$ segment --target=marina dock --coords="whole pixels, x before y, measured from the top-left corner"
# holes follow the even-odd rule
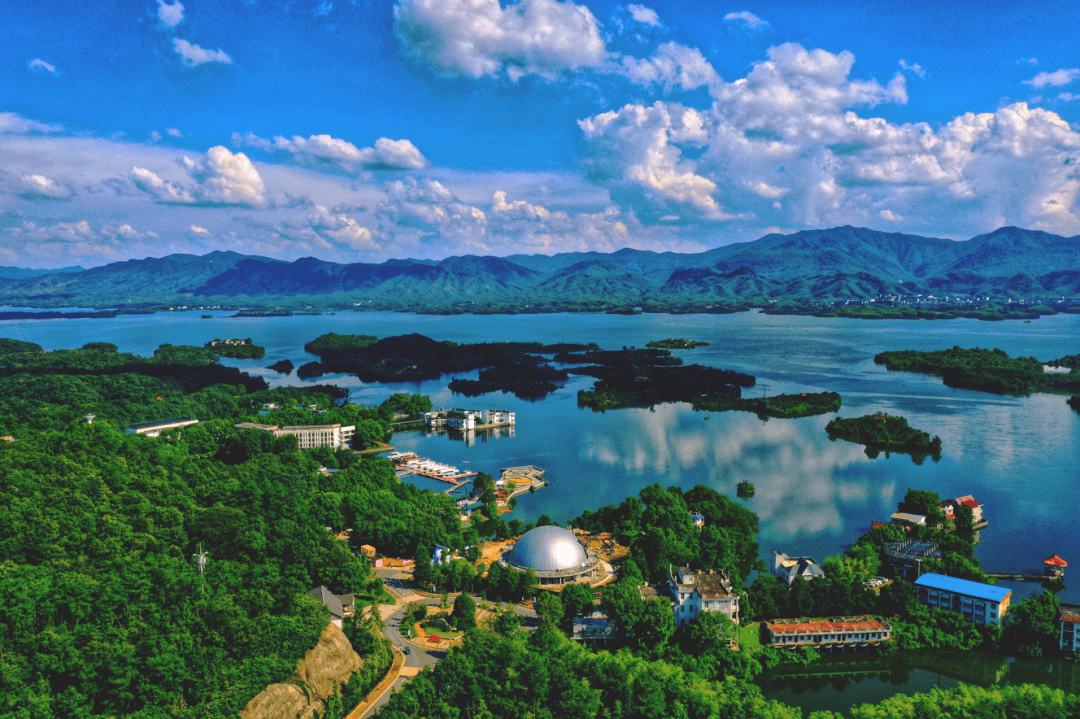
[[[1030,582],[1034,582],[1063,583],[1063,575],[1051,575],[1040,573],[993,573],[987,572],[986,576],[993,579],[998,579],[1011,581]]]

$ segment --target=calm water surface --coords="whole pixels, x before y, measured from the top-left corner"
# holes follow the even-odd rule
[[[442,461],[496,474],[503,467],[532,464],[544,467],[552,486],[521,498],[514,516],[533,521],[544,513],[563,523],[587,509],[618,502],[653,482],[690,488],[701,483],[734,497],[738,481],[754,482],[757,495],[746,504],[761,517],[760,543],[763,557],[775,549],[820,558],[843,551],[876,520],[886,521],[909,486],[936,491],[945,498],[974,494],[991,523],[975,553],[987,571],[1035,570],[1053,552],[1080,563],[1080,416],[1055,394],[1013,398],[945,387],[937,378],[886,371],[873,363],[873,355],[886,350],[985,347],[1046,360],[1080,352],[1080,315],[1060,315],[1031,322],[925,321],[866,321],[759,315],[645,315],[421,316],[390,313],[352,313],[307,317],[200,319],[201,312],[179,312],[99,320],[0,321],[0,335],[37,342],[49,349],[78,347],[89,341],[112,341],[123,350],[148,355],[161,343],[200,344],[216,337],[250,337],[268,350],[263,360],[226,362],[267,379],[272,385],[301,383],[266,369],[276,360],[291,359],[297,366],[311,359],[302,344],[326,332],[374,334],[381,337],[416,332],[441,340],[464,342],[515,340],[595,342],[606,349],[643,345],[650,340],[675,337],[711,342],[709,347],[677,352],[688,361],[755,374],[759,384],[745,394],[835,390],[843,395],[842,417],[882,412],[905,415],[913,426],[943,438],[943,457],[917,466],[905,454],[869,459],[860,445],[830,441],[823,428],[834,415],[764,422],[749,413],[699,413],[682,404],[598,413],[576,407],[576,390],[590,386],[592,379],[572,377],[565,387],[537,402],[498,393],[468,400],[446,390],[450,378],[409,384],[366,384],[349,375],[321,378],[350,388],[354,402],[376,403],[397,390],[430,394],[436,407],[504,408],[518,412],[515,432],[474,436],[470,441],[416,431],[396,434],[394,446]],[[1014,590],[1014,601],[1040,590],[1039,585],[1005,584]],[[1061,599],[1080,604],[1080,580],[1062,590]],[[904,685],[925,683],[917,667]]]

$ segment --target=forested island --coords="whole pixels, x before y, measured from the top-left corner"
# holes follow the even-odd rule
[[[761,398],[699,398],[693,401],[693,409],[704,411],[740,411],[753,412],[763,419],[771,418],[794,418],[818,415],[839,411],[843,400],[838,392],[821,392],[816,393],[784,394]]]
[[[837,417],[825,426],[831,440],[841,439],[865,445],[867,455],[872,459],[877,457],[879,451],[884,451],[888,457],[891,452],[908,453],[916,464],[921,464],[927,455],[932,457],[935,462],[940,460],[941,452],[941,441],[939,437],[932,437],[927,433],[909,426],[906,418],[884,414],[878,414],[849,419]]]
[[[950,349],[926,352],[910,350],[881,352],[873,360],[890,370],[916,372],[940,376],[947,386],[1013,395],[1025,395],[1035,392],[1063,392],[1074,393],[1080,391],[1080,373],[1074,372],[1060,373],[1044,371],[1044,366],[1076,367],[1077,356],[1073,355],[1043,362],[1033,357],[1013,358],[1000,349],[965,349],[955,346]]]
[[[668,338],[663,340],[651,341],[646,344],[646,347],[651,348],[666,349],[670,350],[677,349],[693,349],[699,347],[709,346],[709,342],[704,342],[681,339]]]
[[[215,339],[207,342],[204,346],[223,357],[242,359],[261,359],[265,354],[265,348],[254,344],[251,339],[233,339],[227,340]]]
[[[578,390],[578,405],[598,411],[628,407],[648,407],[667,402],[693,402],[701,400],[728,400],[740,398],[741,387],[751,387],[756,383],[753,376],[729,370],[693,365],[684,366],[680,357],[672,357],[670,351],[662,349],[630,349],[609,351],[593,351],[581,353],[563,352],[554,356],[557,362],[589,365],[570,369],[569,373],[595,377],[597,381],[592,390]]]

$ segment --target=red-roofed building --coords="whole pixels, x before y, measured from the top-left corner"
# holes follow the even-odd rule
[[[783,619],[765,623],[771,645],[782,646],[812,646],[817,648],[856,647],[866,647],[892,640],[892,627],[880,617],[864,616],[823,619]]]
[[[1080,650],[1080,634],[1076,630],[1077,623],[1080,623],[1080,606],[1065,604],[1061,604],[1061,614],[1059,619],[1060,629],[1060,647],[1062,651],[1076,652]]]
[[[983,505],[975,500],[971,494],[967,496],[961,497],[955,499],[955,504],[969,507],[973,513],[973,524],[977,526],[981,524],[985,521],[983,517],[982,509]]]

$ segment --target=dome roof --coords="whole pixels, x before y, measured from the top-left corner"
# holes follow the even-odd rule
[[[588,564],[588,555],[573,533],[566,529],[551,525],[534,528],[526,533],[516,544],[510,554],[510,562],[515,565],[537,570],[550,571],[572,569]]]

